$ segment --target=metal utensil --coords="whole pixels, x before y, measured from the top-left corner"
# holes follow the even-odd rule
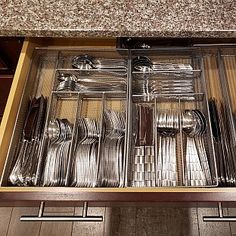
[[[49,145],[47,150],[47,154],[45,159],[45,163],[43,172],[42,183],[43,186],[64,186],[66,182],[66,178],[69,156],[69,152],[71,143],[72,131],[72,126],[67,119],[56,119],[51,121],[50,120],[47,130],[49,141]]]
[[[11,172],[9,176],[9,181],[14,185],[24,186],[37,185],[38,183],[40,173],[40,158],[41,160],[40,151],[40,147],[42,139],[42,132],[44,127],[44,123],[46,108],[46,104],[47,100],[42,96],[41,97],[32,99],[29,104],[28,111],[25,121],[22,135],[22,139],[16,151],[15,156],[16,160]]]
[[[203,136],[206,129],[206,120],[204,114],[199,110],[186,110],[182,115],[182,122],[183,132],[187,134],[186,149],[186,155],[185,159],[186,163],[185,167],[186,179],[186,184],[189,186],[203,186],[212,184],[212,180],[210,168],[206,150],[205,147]]]
[[[176,149],[176,135],[179,131],[179,113],[174,110],[164,110],[157,113],[156,123],[157,127],[157,132],[159,135],[158,152],[157,163],[157,167],[156,180],[157,186],[176,186],[178,183],[178,178],[176,158],[177,158]]]

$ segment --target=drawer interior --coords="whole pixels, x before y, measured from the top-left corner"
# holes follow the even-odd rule
[[[1,186],[12,186],[9,178],[19,155],[19,148],[29,105],[30,98],[44,96],[47,100],[47,105],[44,128],[38,149],[38,155],[29,157],[36,165],[35,169],[36,177],[30,184],[21,183],[15,185],[24,186],[43,186],[52,187],[56,186],[79,187],[112,187],[138,188],[153,187],[217,187],[221,182],[217,173],[220,168],[216,151],[215,138],[212,131],[212,121],[210,116],[209,103],[210,99],[216,99],[219,111],[222,103],[226,106],[227,120],[231,128],[232,144],[229,140],[230,151],[234,150],[235,130],[235,101],[234,96],[235,56],[234,51],[226,49],[178,48],[164,48],[148,50],[83,49],[70,47],[59,48],[55,47],[37,47],[34,51],[30,70],[22,93],[16,121],[2,175]],[[53,169],[54,162],[50,162],[49,150],[53,150],[48,129],[51,121],[66,119],[71,128],[67,158],[59,165],[64,167],[63,173],[59,172],[57,166]],[[100,58],[115,63],[113,60],[122,61],[126,67],[106,68],[96,68],[76,67],[72,66],[74,58],[83,55],[88,55],[94,58]],[[107,145],[111,145],[109,135],[114,135],[109,127],[117,118],[122,128],[119,134],[122,140],[119,146],[111,146],[115,148],[119,147],[120,155],[116,164],[106,157],[114,156],[114,150],[108,150]],[[201,120],[201,113],[204,117],[204,128],[200,137],[196,140],[188,134],[189,130],[185,128],[188,115],[196,117]],[[88,157],[89,161],[85,160],[83,152],[88,153],[83,135],[89,124],[95,124],[96,129],[92,135],[94,149],[88,149],[96,153],[96,158]],[[199,155],[199,149],[194,153],[188,152],[188,145],[192,145],[190,149],[193,152],[197,141],[205,148],[201,150],[204,157],[201,161],[205,163],[201,171],[210,177],[200,182],[198,163],[194,163],[193,156]],[[61,82],[58,78],[69,75],[79,78],[80,90],[62,90],[58,89]],[[156,70],[150,71],[146,68],[137,69],[134,64],[145,56],[156,66]],[[176,125],[176,132],[163,129],[163,117],[168,117],[164,122],[174,122],[165,126],[169,126],[173,129],[172,125]],[[55,175],[52,179],[45,177],[49,171],[49,167]],[[234,186],[233,166],[228,172],[232,178],[232,186]],[[120,171],[109,171],[116,166]],[[163,171],[163,166],[168,167],[168,171]],[[191,65],[191,69],[185,67]]]
[[[88,73],[83,69],[79,69],[71,67],[71,61],[75,56],[87,54],[91,55],[95,58],[103,56],[104,61],[106,57],[127,62],[127,51],[122,49],[119,53],[114,50],[80,50],[76,49],[62,50],[55,48],[46,49],[42,48],[36,48],[33,55],[31,67],[21,101],[16,123],[14,129],[14,133],[9,150],[7,161],[2,178],[2,185],[9,185],[9,176],[19,156],[19,143],[22,142],[22,133],[24,129],[24,124],[27,117],[27,112],[30,98],[42,96],[47,99],[47,106],[45,120],[45,124],[42,137],[40,141],[39,151],[39,155],[30,157],[31,161],[38,163],[36,169],[36,180],[29,184],[21,184],[21,186],[33,185],[52,186],[52,185],[41,179],[45,179],[46,174],[47,158],[51,145],[48,135],[48,127],[51,122],[58,119],[61,120],[66,119],[72,128],[71,133],[70,148],[65,168],[66,170],[65,179],[66,185],[73,185],[74,165],[74,155],[81,150],[77,150],[81,138],[80,129],[80,123],[88,120],[97,122],[98,134],[97,152],[100,157],[104,151],[103,141],[108,134],[106,134],[108,128],[104,124],[106,117],[105,113],[111,111],[118,115],[122,114],[124,126],[122,131],[124,140],[121,149],[122,155],[126,155],[127,117],[128,92],[127,71],[119,68],[113,72],[109,69],[93,70]],[[60,82],[58,78],[63,74],[67,75],[69,73],[75,76],[79,76],[80,81],[80,86],[83,87],[83,91],[61,91],[57,89]],[[119,177],[120,184],[124,186],[124,170]],[[122,169],[124,169],[126,158],[123,158]],[[100,169],[100,164],[97,160],[96,169]],[[95,166],[92,166],[90,172],[94,171]],[[49,167],[54,163],[48,162]],[[85,87],[91,87],[91,90]]]

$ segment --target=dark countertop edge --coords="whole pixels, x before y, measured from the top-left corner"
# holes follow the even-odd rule
[[[185,31],[147,31],[149,32],[141,31],[130,31],[126,30],[122,31],[95,30],[95,31],[88,30],[64,29],[66,30],[60,29],[44,29],[46,30],[34,29],[24,30],[0,29],[0,36],[29,37],[63,37],[68,38],[73,37],[84,38],[88,37],[99,38],[114,37],[112,38],[119,37],[142,37],[173,38],[236,38],[236,30],[231,30],[197,31],[189,31],[191,30]]]

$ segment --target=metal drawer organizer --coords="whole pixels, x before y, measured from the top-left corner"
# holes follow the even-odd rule
[[[132,111],[133,115],[132,130],[136,141],[132,142],[132,148],[128,167],[134,167],[127,172],[134,174],[128,181],[131,186],[140,187],[146,187],[157,186],[159,187],[196,186],[200,187],[205,186],[217,186],[218,183],[215,165],[215,157],[211,132],[211,126],[209,118],[208,99],[206,88],[203,63],[201,55],[198,50],[186,49],[175,49],[171,52],[167,49],[137,50],[132,50],[131,56],[133,61],[132,80]],[[204,116],[205,128],[204,132],[200,136],[194,131],[190,136],[186,116],[188,114],[192,114],[197,111]],[[137,120],[138,114],[142,113],[139,106],[151,109],[153,114],[153,128],[152,132],[144,131],[144,134],[136,135],[142,130],[148,130],[142,127],[143,123],[137,128]],[[147,172],[144,166],[144,171],[140,174],[140,158],[145,152],[146,144],[149,149],[153,150],[153,167],[147,167]],[[199,170],[201,168],[196,161],[204,151],[200,164],[207,168],[205,174],[209,176],[204,183],[199,180]],[[140,68],[138,61],[140,60],[150,60],[152,67],[151,71],[147,65]],[[153,177],[155,184],[146,181],[147,175],[152,175],[149,171],[151,168],[153,172]],[[194,150],[195,146],[197,142],[202,142],[204,147],[200,151],[199,147]],[[145,137],[146,140],[141,140],[142,146],[137,136]],[[148,143],[147,138],[152,134],[152,141]],[[144,178],[140,181],[137,177],[143,174]],[[202,159],[205,155],[205,160]],[[147,161],[145,160],[145,166]]]
[[[154,49],[136,50],[97,50],[49,47],[45,48],[41,47],[35,49],[30,70],[21,101],[4,171],[2,178],[2,186],[9,186],[9,176],[16,160],[16,151],[22,132],[27,112],[29,98],[42,95],[48,98],[48,104],[45,125],[42,142],[40,146],[40,157],[37,172],[36,186],[66,186],[89,187],[179,187],[214,187],[218,185],[218,180],[209,113],[208,98],[204,73],[204,65],[202,55],[197,48]],[[42,173],[45,166],[45,159],[50,146],[48,127],[51,121],[56,119],[66,119],[71,125],[71,135],[69,153],[63,180],[55,184],[42,182]],[[84,121],[91,118],[97,125],[96,133],[97,137],[96,144],[97,155],[95,163],[86,163],[86,167],[80,171],[84,173],[89,170],[89,177],[93,172],[95,180],[90,181],[84,177],[83,184],[77,184],[72,179],[72,169],[76,155],[76,149],[80,139],[82,119]],[[122,123],[122,137],[124,143],[119,146],[118,162],[110,164],[107,159],[104,139],[109,129],[106,123],[111,113]],[[88,63],[79,68],[72,68],[73,57],[87,55],[107,61],[120,60],[126,63],[124,68],[111,68],[93,67]],[[60,82],[57,77],[68,74],[76,76],[82,89],[78,91],[57,91]],[[112,164],[119,165],[119,174],[115,176],[115,181],[106,181],[111,179],[111,173],[100,176],[102,163],[106,163],[106,169],[110,170]],[[147,60],[148,57],[155,69],[150,71],[150,64],[140,68],[140,60]],[[187,117],[196,125],[200,126],[200,130],[191,130],[186,122]],[[202,163],[199,162],[198,153],[203,152]],[[187,145],[190,145],[194,154],[188,153]],[[169,116],[164,126],[162,118]],[[121,119],[116,117],[118,113],[123,115]],[[191,154],[195,158],[193,162],[190,158]],[[205,175],[205,181],[201,180],[202,175]],[[81,176],[77,173],[77,182]],[[144,141],[140,140],[145,135]],[[92,89],[84,89],[88,86]]]

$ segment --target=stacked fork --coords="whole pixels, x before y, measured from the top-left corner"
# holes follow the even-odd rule
[[[158,111],[156,120],[157,126],[157,130],[159,138],[158,147],[157,172],[157,186],[167,187],[178,185],[178,181],[177,164],[176,160],[177,156],[176,149],[176,136],[179,131],[179,115],[177,111],[173,110],[167,110],[163,111]]]
[[[98,162],[98,149],[99,135],[100,135],[98,123],[96,120],[87,118],[81,118],[78,122],[78,131],[79,137],[75,152],[75,157],[72,164],[72,181],[71,185],[78,187],[95,187],[97,184]]]
[[[49,145],[45,162],[42,180],[42,186],[65,186],[68,166],[69,154],[70,147],[71,143],[72,133],[72,126],[67,119],[56,119],[49,122],[48,129]]]
[[[101,155],[100,165],[99,172],[99,182],[101,186],[118,187],[122,187],[124,184],[124,148],[125,126],[125,113],[106,109],[104,112],[104,117],[106,128],[105,136],[103,141]]]

